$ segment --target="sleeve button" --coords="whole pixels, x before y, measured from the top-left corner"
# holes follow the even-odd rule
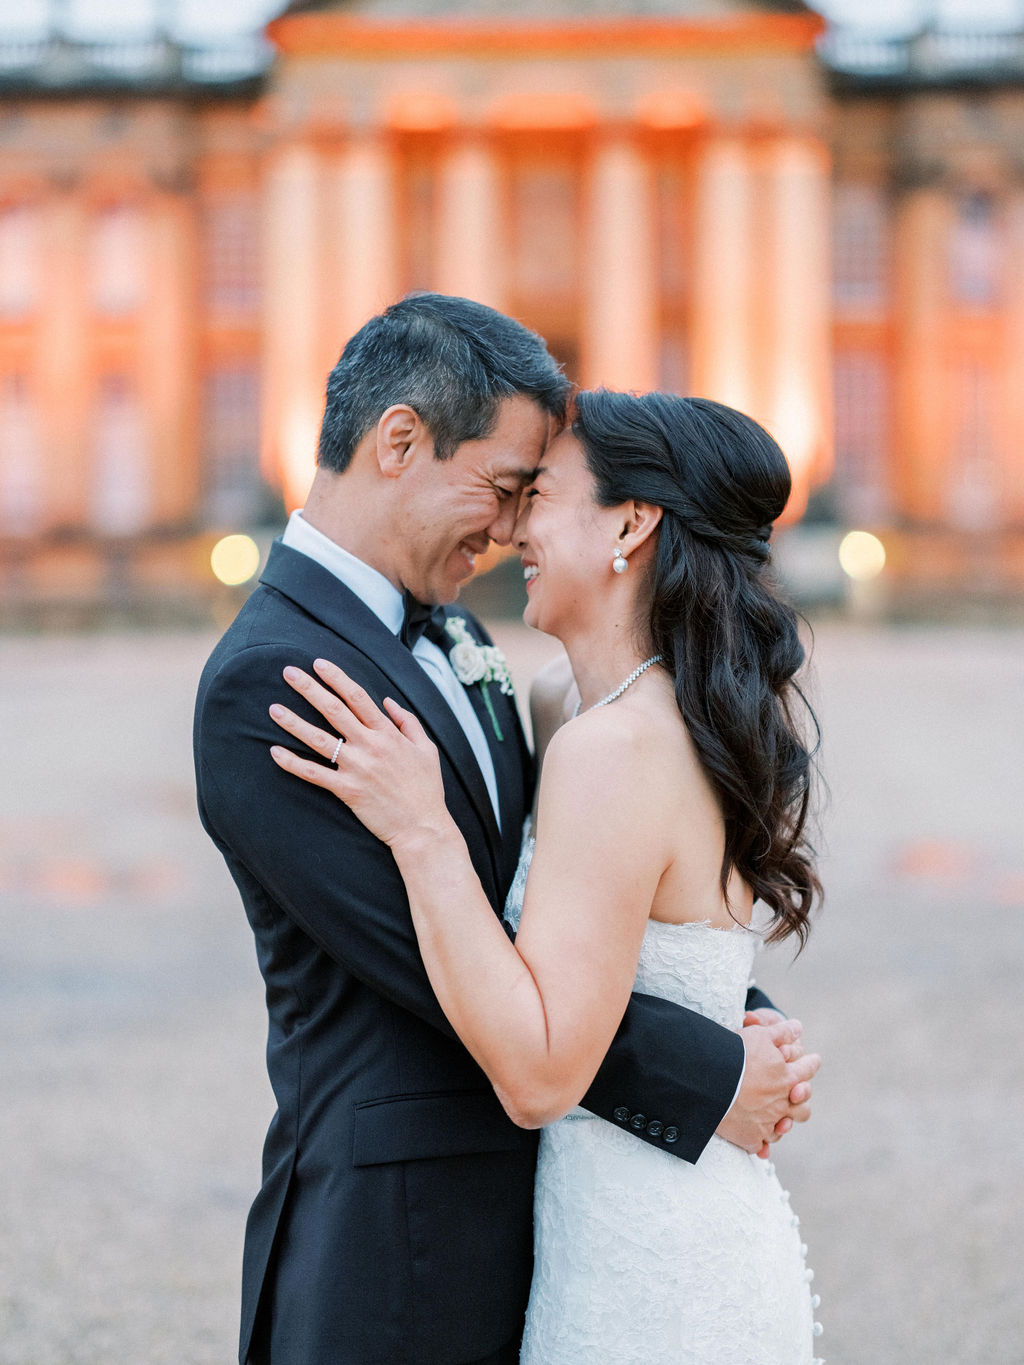
[[[659,1120],[651,1120],[647,1125],[647,1133],[653,1137],[659,1137],[663,1132],[664,1126]]]
[[[614,1108],[613,1117],[617,1122],[625,1123],[629,1120],[630,1116],[628,1108],[622,1106]]]
[[[674,1126],[670,1126],[664,1129],[664,1141],[669,1144],[676,1142],[679,1136],[678,1128]]]
[[[640,1131],[645,1128],[647,1121],[646,1116],[641,1113],[635,1113],[630,1120],[630,1126],[635,1130]]]

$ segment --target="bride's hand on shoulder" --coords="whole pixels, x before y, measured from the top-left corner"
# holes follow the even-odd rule
[[[296,666],[284,669],[284,680],[322,716],[331,729],[320,729],[279,703],[269,707],[271,718],[283,730],[327,761],[315,762],[278,745],[271,747],[271,757],[280,768],[337,796],[377,838],[393,846],[398,839],[432,838],[451,821],[445,802],[438,752],[416,716],[388,697],[380,709],[366,691],[336,665],[319,658],[313,664],[316,678]]]

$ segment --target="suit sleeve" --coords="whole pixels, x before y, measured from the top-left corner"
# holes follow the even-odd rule
[[[696,1162],[733,1102],[743,1072],[744,1048],[739,1034],[689,1009],[660,998],[634,993],[606,1057],[582,1102],[585,1108],[636,1136],[687,1161]],[[746,997],[746,1008],[775,1007],[765,993],[751,986]]]
[[[280,770],[269,756],[272,743],[295,744],[269,719],[269,704],[282,701],[320,726],[324,721],[284,684],[281,671],[288,663],[312,669],[295,647],[255,646],[232,657],[218,670],[200,701],[196,724],[197,779],[203,823],[230,863],[237,864],[332,959],[384,997],[451,1037],[455,1036],[432,992],[416,941],[405,888],[389,849],[366,830],[344,805],[328,793]],[[360,655],[338,660],[360,682]],[[280,913],[267,905],[266,915]]]

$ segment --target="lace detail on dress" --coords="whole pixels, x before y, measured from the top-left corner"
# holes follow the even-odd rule
[[[579,1109],[542,1131],[535,1197],[535,1266],[521,1358],[524,1365],[629,1365],[660,1358],[676,1365],[812,1365],[812,1338],[822,1330],[812,1319],[813,1299],[796,1217],[771,1165],[715,1137],[695,1166]],[[740,1026],[758,934],[742,927],[723,931],[701,923],[676,925],[650,921],[645,931],[636,978],[636,989],[691,1007],[730,1028]],[[518,929],[534,840],[527,834],[505,911],[507,922]]]

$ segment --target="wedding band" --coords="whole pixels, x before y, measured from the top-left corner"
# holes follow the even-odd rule
[[[331,763],[336,765],[337,763],[338,756],[342,747],[345,742],[343,738],[339,737],[336,745],[330,760]]]

